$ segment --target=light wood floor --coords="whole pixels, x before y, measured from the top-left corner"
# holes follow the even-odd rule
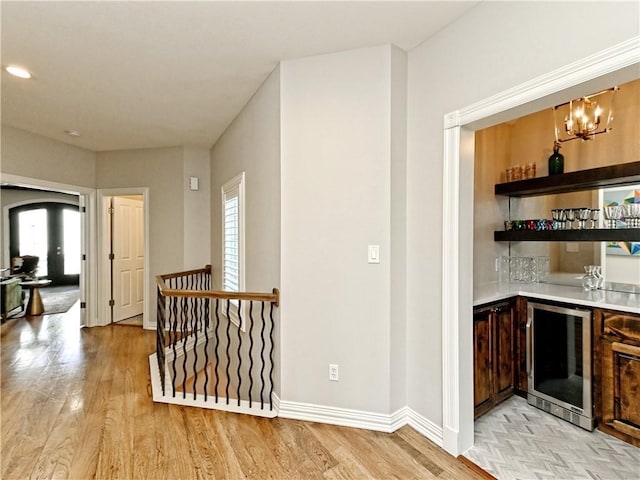
[[[483,478],[406,426],[392,435],[283,419],[272,420],[208,410],[153,403],[150,396],[148,356],[154,347],[154,333],[136,327],[114,326],[85,329],[78,328],[78,305],[65,314],[10,320],[1,326],[1,479],[49,478],[187,479],[292,479],[321,478],[334,479],[395,478],[456,479]]]

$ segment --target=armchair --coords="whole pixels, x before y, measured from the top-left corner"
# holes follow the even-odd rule
[[[14,257],[11,258],[11,269],[10,276],[14,277],[18,277],[24,280],[30,280],[35,279],[39,261],[39,256],[25,255],[24,256]]]
[[[6,320],[9,313],[13,310],[19,307],[24,311],[24,296],[20,284],[21,280],[18,278],[9,278],[0,282],[1,306],[1,315],[2,321]]]

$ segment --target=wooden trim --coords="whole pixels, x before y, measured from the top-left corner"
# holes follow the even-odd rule
[[[159,275],[155,278],[159,278],[165,280],[173,278],[179,278],[177,277],[192,275],[202,273],[211,273],[211,265],[207,265],[203,268],[186,271],[173,273],[169,274]]]
[[[592,360],[593,366],[592,376],[593,398],[594,409],[592,413],[597,424],[602,423],[602,407],[603,403],[602,396],[602,387],[603,369],[602,362],[603,352],[602,337],[604,318],[605,312],[597,307],[593,312],[593,329],[592,333],[593,351],[593,356]]]
[[[499,480],[488,472],[482,468],[474,462],[463,455],[459,455],[456,459],[461,463],[478,475],[487,480]]]
[[[273,288],[272,293],[244,292],[231,292],[227,291],[203,290],[171,289],[165,285],[165,280],[202,273],[211,274],[211,264],[204,267],[205,268],[156,276],[156,282],[162,296],[203,298],[208,298],[234,300],[257,301],[272,303],[277,307],[279,306],[279,289]]]
[[[640,357],[640,346],[623,344],[625,343],[614,342],[612,345],[612,351],[617,352],[624,354]]]
[[[165,289],[160,292],[165,296],[184,297],[207,298],[236,300],[255,301],[261,301],[273,303],[278,303],[278,294],[276,293],[239,292],[219,291],[189,290]]]

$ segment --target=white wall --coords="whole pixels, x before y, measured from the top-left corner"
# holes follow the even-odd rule
[[[280,288],[280,265],[281,261],[280,234],[281,229],[280,212],[280,69],[276,68],[269,76],[216,143],[211,150],[211,257],[213,261],[213,283],[215,288],[221,288],[222,240],[222,211],[221,186],[241,172],[245,171],[245,291],[271,292],[274,287]],[[279,309],[274,309],[274,356],[275,360],[274,377],[274,391],[280,396],[280,320]]]
[[[3,174],[11,174],[19,176],[39,179],[71,185],[95,188],[95,152],[83,149],[22,130],[3,125],[1,133],[1,154],[0,169]]]
[[[390,274],[390,309],[389,313],[390,325],[390,413],[407,405],[407,380],[406,317],[407,304],[406,299],[406,244],[407,240],[406,231],[407,157],[406,153],[407,139],[407,53],[396,47],[391,47],[391,89],[390,96],[391,108],[390,127],[391,133],[390,158],[390,196],[391,215]]]
[[[183,223],[184,235],[184,254],[183,267],[187,270],[201,268],[211,263],[210,249],[206,248],[211,244],[211,226],[210,222],[211,196],[211,162],[209,149],[194,147],[183,147],[183,153],[184,169],[183,173],[184,197],[184,219]],[[199,182],[199,190],[193,191],[188,187],[189,177],[197,177]]]
[[[443,118],[445,114],[488,97],[566,64],[638,35],[638,3],[630,3],[520,2],[483,2],[450,26],[429,39],[409,53],[407,194],[408,198],[407,215],[408,245],[407,257],[408,335],[408,392],[409,406],[438,425],[442,425],[442,352],[441,277]],[[580,31],[597,32],[597,41],[585,42]],[[470,311],[469,318],[461,319],[470,328]]]
[[[391,256],[399,261],[394,278],[403,276],[404,246],[392,247],[392,241],[404,242],[403,205],[393,205],[399,219],[392,227],[392,200],[402,202],[404,195],[404,156],[402,120],[397,132],[392,132],[391,121],[403,117],[403,75],[392,75],[392,66],[401,69],[404,56],[387,45],[285,62],[281,64],[282,100],[282,326],[282,400],[389,414],[391,406],[402,402],[405,392],[391,398],[391,371],[402,375],[403,365],[392,364],[389,357],[404,345],[403,311],[393,312],[397,317],[391,322]],[[368,244],[380,245],[380,264],[367,264]],[[340,382],[328,381],[328,366],[331,362],[340,365]],[[398,305],[404,294],[394,289],[393,305]],[[399,326],[399,338],[391,338],[390,328]]]
[[[183,147],[178,147],[166,148],[129,150],[104,152],[98,152],[96,166],[97,188],[102,189],[112,188],[149,187],[149,200],[144,209],[149,209],[149,259],[150,271],[146,272],[151,294],[155,299],[155,276],[163,274],[181,271],[184,265],[184,193],[188,186],[183,181]],[[155,323],[156,315],[156,301],[149,301],[150,319]],[[203,217],[208,216],[208,211],[203,211]]]
[[[222,241],[221,214],[221,186],[241,172],[245,171],[245,227],[246,231],[245,246],[246,262],[245,269],[245,291],[271,292],[272,288],[280,286],[280,77],[278,67],[269,76],[211,150],[211,257],[213,262],[214,284],[219,289],[221,285]]]

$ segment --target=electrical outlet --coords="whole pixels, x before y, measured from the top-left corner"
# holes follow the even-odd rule
[[[339,381],[339,366],[336,364],[329,364],[329,380],[334,381]]]

